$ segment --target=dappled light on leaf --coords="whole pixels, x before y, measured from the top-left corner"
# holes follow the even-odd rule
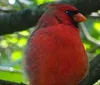
[[[94,29],[98,32],[100,32],[100,22],[94,22],[93,27],[94,25]]]
[[[86,50],[90,49],[90,45],[86,43],[83,43],[84,47]]]
[[[35,0],[35,3],[39,5],[43,4],[43,3],[55,1],[56,0]]]
[[[21,35],[26,36],[30,35],[29,34],[29,32],[27,31],[22,31],[18,33]]]
[[[27,39],[25,38],[20,38],[18,42],[18,46],[21,47],[26,45]]]
[[[18,51],[14,51],[13,53],[12,51],[11,57],[12,61],[15,61],[21,58],[22,56],[22,52]]]
[[[8,37],[8,41],[13,44],[18,42],[18,38],[17,37],[12,37],[11,39],[9,38]]]
[[[0,42],[0,46],[3,48],[7,48],[8,46],[8,44],[6,40],[1,40]]]

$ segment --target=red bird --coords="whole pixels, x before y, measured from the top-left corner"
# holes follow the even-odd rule
[[[79,32],[78,23],[86,20],[86,19],[75,7],[65,4],[51,4],[53,5],[49,5],[49,8],[43,15],[40,19],[37,25],[36,29],[32,34],[29,39],[28,43],[28,47],[27,47],[25,59],[26,65],[25,69],[26,69],[29,79],[29,81],[30,85],[78,85],[81,80],[85,77],[88,71],[88,63],[87,56],[84,49],[83,45],[80,38]]]

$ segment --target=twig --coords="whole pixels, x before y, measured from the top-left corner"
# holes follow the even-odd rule
[[[18,0],[16,0],[18,4],[19,4],[21,9],[24,9],[24,7],[22,3]]]
[[[84,23],[80,23],[80,26],[87,40],[97,45],[98,46],[100,46],[100,41],[99,41],[94,38],[90,36]]]
[[[5,9],[1,9],[0,7],[0,12],[9,13],[14,12],[18,12],[15,10]]]
[[[15,68],[10,67],[0,66],[0,71],[4,71],[16,73],[22,73],[22,71],[14,69]]]

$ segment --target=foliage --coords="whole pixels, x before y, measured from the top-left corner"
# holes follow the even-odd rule
[[[25,76],[22,72],[22,60],[24,53],[24,52],[28,38],[30,34],[31,30],[33,30],[33,28],[29,30],[25,30],[21,32],[17,32],[12,34],[8,34],[6,35],[0,36],[0,79],[8,80],[12,81],[21,82],[25,82],[24,78]],[[42,4],[46,2],[50,2],[55,0],[15,0],[17,1],[13,4],[9,4],[11,3],[7,2],[12,0],[1,0],[0,3],[1,8],[4,9],[4,8],[8,10],[18,10],[22,9],[22,5],[21,7],[22,4],[24,8],[31,7],[33,5],[38,5]],[[92,17],[87,17],[87,21],[85,23],[88,31],[90,35],[99,41],[100,41],[100,19],[96,18],[95,18],[91,16]],[[91,60],[95,55],[100,54],[100,45],[99,47],[94,44],[93,43],[88,41],[81,31],[81,35],[83,43],[89,57],[89,60]]]

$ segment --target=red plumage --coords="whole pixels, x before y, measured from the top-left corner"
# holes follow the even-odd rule
[[[30,85],[78,85],[78,84],[86,75],[88,71],[88,62],[86,54],[80,38],[79,31],[75,22],[74,21],[74,17],[73,19],[67,14],[64,12],[67,10],[73,11],[71,12],[78,10],[74,7],[69,5],[63,4],[58,4],[54,5],[50,5],[50,9],[46,12],[44,14],[40,19],[38,24],[37,25],[37,29],[32,34],[30,38],[29,37],[28,45],[25,58],[26,64],[25,68],[27,72],[29,79],[29,81]],[[78,21],[76,19],[77,23],[79,21],[80,22],[84,19],[78,19]],[[77,13],[74,15],[78,14],[80,13]],[[83,18],[82,15],[81,17]],[[73,14],[72,16],[74,16]]]

